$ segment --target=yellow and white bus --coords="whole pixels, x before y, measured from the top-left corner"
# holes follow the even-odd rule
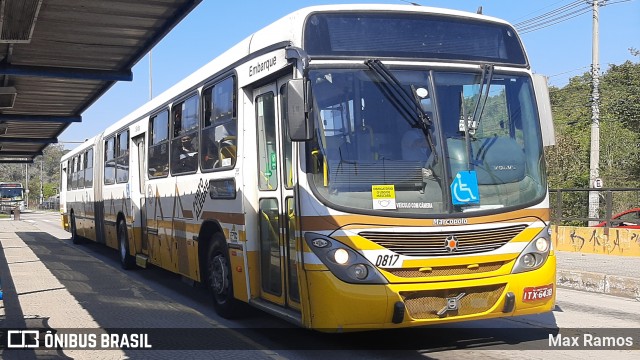
[[[61,162],[63,224],[75,241],[85,237],[119,250],[123,267],[155,265],[211,287],[214,307],[222,317],[233,317],[244,302],[307,328],[325,331],[393,328],[549,312],[555,303],[555,259],[549,236],[549,203],[542,147],[553,142],[553,129],[545,78],[532,74],[526,52],[514,28],[505,21],[482,15],[427,7],[392,5],[339,5],[304,8],[255,33],[162,94],[64,156]]]

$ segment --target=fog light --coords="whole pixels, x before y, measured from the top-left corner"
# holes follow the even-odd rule
[[[352,274],[356,279],[360,280],[364,280],[368,275],[368,270],[365,264],[356,264],[350,268],[350,270]]]
[[[535,242],[536,249],[540,252],[545,252],[548,250],[549,246],[549,242],[544,238],[538,238]]]
[[[531,254],[525,254],[522,258],[522,263],[527,267],[534,267],[536,262],[535,256]]]
[[[334,253],[334,258],[335,262],[341,265],[343,265],[348,262],[349,256],[348,252],[344,249],[339,248],[341,249],[337,249]]]

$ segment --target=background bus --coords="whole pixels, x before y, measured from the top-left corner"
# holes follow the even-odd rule
[[[546,312],[554,308],[555,297],[555,259],[549,238],[549,206],[542,145],[552,142],[552,123],[545,79],[532,74],[525,51],[513,27],[501,20],[477,14],[424,7],[385,5],[342,5],[304,8],[258,31],[198,71],[61,158],[61,207],[64,223],[75,242],[84,237],[118,250],[123,268],[153,264],[209,286],[217,313],[228,318],[236,315],[244,302],[302,326],[327,331],[403,327]]]
[[[21,211],[25,211],[25,201],[24,199],[25,191],[21,183],[17,182],[0,182],[0,212],[7,213],[13,213],[14,209],[19,209]]]

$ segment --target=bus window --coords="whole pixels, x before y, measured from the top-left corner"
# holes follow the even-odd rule
[[[78,167],[77,184],[77,188],[80,189],[84,188],[84,179],[85,159],[86,155],[82,152],[78,157]]]
[[[104,183],[108,185],[109,184],[114,184],[115,182],[115,136],[105,140],[105,162]]]
[[[237,136],[237,117],[235,112],[236,104],[236,98],[234,80],[232,76],[203,91],[203,105],[204,109],[203,130],[202,132],[203,140],[202,144],[203,148],[201,162],[202,169],[231,168],[235,165],[236,158]]]
[[[172,153],[171,170],[172,174],[192,173],[196,171],[198,160],[198,113],[199,100],[198,96],[194,95],[186,100],[173,106],[172,111],[173,128],[172,145]]]
[[[259,164],[258,185],[260,190],[275,190],[278,184],[277,167],[275,119],[275,110],[274,95],[271,91],[258,97],[256,101],[258,140],[258,160]]]
[[[288,126],[282,126],[282,130],[283,152],[284,161],[283,161],[285,181],[285,186],[288,190],[293,187],[293,178],[292,155],[292,143],[290,138],[288,134]],[[281,109],[286,109],[287,100],[286,99],[286,85],[283,85],[280,89]],[[281,120],[282,124],[286,124],[287,122],[286,118],[287,114],[285,110],[282,110],[281,113],[282,118]]]
[[[67,173],[66,171],[67,179],[67,191],[72,190],[72,186],[73,168],[73,160],[71,159],[70,158],[67,162],[67,167],[66,165]]]
[[[154,178],[167,176],[169,170],[168,133],[168,128],[169,122],[168,111],[162,111],[162,112],[150,118],[150,127],[151,131],[148,156],[148,174],[150,178]]]
[[[72,160],[73,161],[72,170],[72,190],[73,190],[77,189],[78,163],[78,159],[76,155]]]
[[[124,183],[128,181],[129,167],[129,131],[127,130],[118,134],[117,138],[118,140],[117,155],[116,164],[117,162],[116,171],[116,181],[119,183]]]
[[[85,187],[90,189],[93,185],[93,149],[89,149],[86,154],[85,157],[85,173],[84,177],[85,181]]]

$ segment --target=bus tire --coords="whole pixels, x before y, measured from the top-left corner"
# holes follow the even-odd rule
[[[119,256],[122,268],[126,270],[132,269],[135,264],[135,258],[129,254],[129,250],[128,237],[126,225],[125,221],[122,219],[120,219],[117,224],[117,234],[119,246]]]
[[[212,237],[207,250],[206,261],[206,276],[207,286],[211,291],[214,308],[217,314],[222,317],[228,319],[234,318],[238,316],[238,309],[239,305],[233,294],[233,287],[229,255],[225,239],[220,233],[216,233]]]
[[[77,233],[77,228],[75,218],[75,216],[73,212],[71,212],[70,217],[70,226],[71,240],[73,244],[78,244],[82,241]]]

